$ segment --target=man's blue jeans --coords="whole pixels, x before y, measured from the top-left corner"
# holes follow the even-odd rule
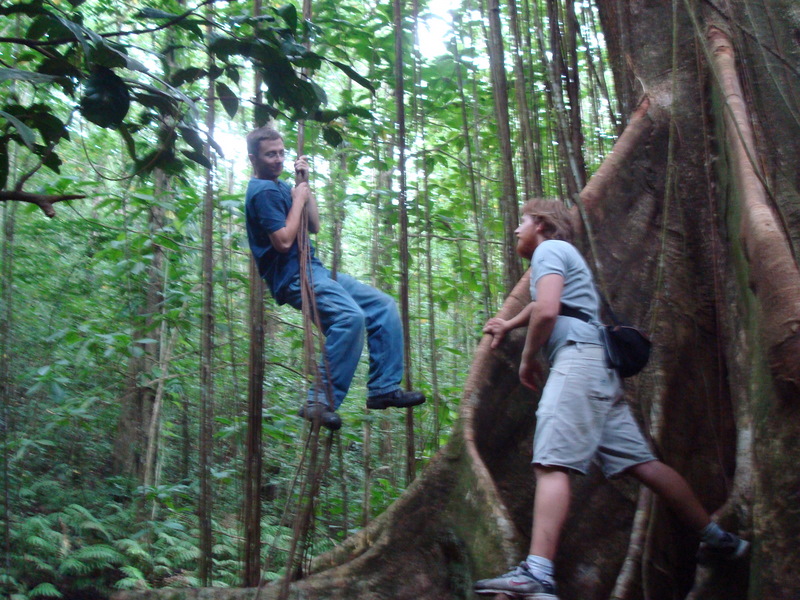
[[[359,362],[364,343],[364,334],[366,330],[369,354],[368,396],[382,395],[399,389],[403,374],[403,343],[402,326],[395,301],[388,295],[345,274],[339,273],[336,280],[332,279],[329,270],[317,263],[312,263],[311,268],[318,315],[325,339],[325,349],[326,357],[320,361],[320,368],[323,378],[321,390],[310,389],[308,395],[309,402],[328,402],[324,390],[330,382],[333,392],[334,408],[338,409],[347,393]],[[302,302],[299,277],[287,287],[284,297],[287,303],[297,309],[301,309]],[[325,367],[325,358],[330,368],[329,373]]]

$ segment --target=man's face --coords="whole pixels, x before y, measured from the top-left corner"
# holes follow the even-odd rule
[[[283,166],[285,155],[285,147],[282,139],[275,139],[271,140],[261,140],[260,142],[258,154],[249,156],[253,166],[254,172],[257,178],[262,179],[274,180],[278,178],[283,171]]]
[[[539,222],[532,216],[528,214],[523,214],[521,222],[515,232],[517,239],[516,251],[518,255],[526,259],[530,259],[538,244],[538,235],[540,228]]]

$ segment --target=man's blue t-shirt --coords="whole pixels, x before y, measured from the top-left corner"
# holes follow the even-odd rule
[[[287,252],[281,253],[273,247],[269,235],[286,226],[286,219],[292,205],[291,186],[282,180],[270,180],[251,178],[246,193],[245,210],[248,241],[261,277],[267,282],[270,291],[278,304],[285,303],[284,292],[290,283],[300,275],[298,245],[296,240]],[[315,256],[314,248],[312,243],[310,257],[312,261],[319,263]]]
[[[569,342],[579,342],[595,344],[602,344],[599,328],[599,298],[594,285],[591,272],[579,251],[570,243],[559,240],[546,240],[537,247],[531,259],[531,273],[530,282],[532,299],[536,300],[536,284],[541,277],[548,274],[557,274],[563,277],[564,283],[561,298],[561,304],[580,311],[590,316],[593,321],[588,323],[579,319],[560,315],[557,319],[554,329],[545,346],[545,351],[551,363],[559,349]]]

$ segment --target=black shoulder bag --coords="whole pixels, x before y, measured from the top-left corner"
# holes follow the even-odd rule
[[[617,370],[622,378],[630,377],[640,372],[648,362],[651,349],[651,342],[649,338],[643,331],[636,327],[622,323],[618,318],[603,295],[598,291],[601,299],[605,305],[613,323],[612,325],[603,325],[600,329],[609,366]],[[592,321],[590,317],[581,311],[562,304],[560,314],[580,319],[586,322]]]

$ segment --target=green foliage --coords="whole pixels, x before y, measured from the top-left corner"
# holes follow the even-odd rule
[[[202,19],[193,11],[177,14],[152,7],[143,8],[126,23],[119,23],[118,15],[105,19],[87,3],[67,14],[54,5],[34,1],[2,8],[10,26],[14,17],[26,34],[14,40],[21,47],[34,50],[44,45],[49,49],[41,55],[28,51],[16,68],[0,67],[0,82],[30,87],[32,97],[43,95],[55,85],[60,91],[62,101],[55,104],[19,104],[14,93],[11,101],[0,105],[0,149],[0,189],[7,185],[10,140],[25,147],[56,174],[62,162],[54,149],[62,138],[68,138],[65,116],[71,112],[74,101],[79,100],[80,114],[88,121],[102,127],[118,129],[139,175],[159,168],[177,172],[185,166],[179,154],[208,169],[212,165],[204,144],[208,141],[221,155],[221,147],[207,137],[197,122],[198,109],[190,88],[204,77],[214,81],[219,99],[230,117],[234,118],[242,101],[222,77],[235,85],[242,79],[240,60],[247,60],[265,77],[268,103],[260,107],[263,114],[276,115],[288,109],[294,118],[314,119],[328,99],[322,88],[306,75],[300,76],[299,69],[317,70],[325,61],[371,92],[375,88],[351,66],[305,48],[301,42],[296,9],[291,4],[273,10],[276,17],[258,19],[224,15],[215,21],[215,30],[208,36],[200,26]],[[140,33],[154,32],[169,24],[176,27],[168,54],[181,44],[201,44],[223,64],[208,69],[200,65],[185,65],[175,72],[159,76],[150,65],[161,55],[153,49],[142,53],[142,48],[128,42],[127,24]],[[148,145],[154,134],[160,139],[157,150],[140,157],[137,145]],[[180,148],[177,135],[162,133],[175,130],[176,123],[190,149]],[[338,131],[329,125],[327,136],[333,143],[341,138]],[[316,31],[311,23],[304,23],[303,34]],[[36,143],[35,130],[39,131],[44,144]],[[123,27],[117,31],[105,31],[112,26]],[[348,110],[332,112],[343,117]]]
[[[25,41],[0,44],[0,176],[7,189],[42,164],[25,186],[44,194],[83,193],[88,198],[60,209],[57,219],[47,222],[31,207],[20,205],[13,225],[3,203],[12,287],[8,363],[10,397],[4,454],[8,457],[13,568],[0,579],[3,594],[27,598],[108,596],[113,590],[198,585],[199,359],[202,307],[203,180],[189,163],[214,169],[213,277],[214,447],[211,459],[214,585],[240,585],[242,478],[247,427],[248,255],[242,200],[249,173],[242,140],[251,123],[274,117],[292,153],[298,144],[293,120],[305,118],[305,153],[312,157],[312,181],[324,217],[316,242],[322,261],[331,266],[335,227],[342,242],[339,269],[399,296],[399,194],[397,189],[396,115],[392,86],[395,60],[390,8],[386,3],[315,0],[314,24],[303,21],[290,4],[254,19],[245,3],[217,3],[210,33],[203,15],[167,0],[154,0],[134,15],[109,2],[46,3],[35,0],[0,7],[2,34]],[[486,292],[495,306],[503,296],[499,164],[489,74],[481,58],[480,22],[466,19],[459,34],[476,42],[457,56],[421,57],[406,61],[408,132],[407,139],[411,364],[414,383],[430,400],[415,411],[416,460],[421,468],[449,437],[472,353],[487,315],[480,298]],[[365,412],[366,352],[342,413],[345,425],[338,435],[318,501],[308,555],[324,552],[389,506],[404,491],[404,414]],[[282,576],[290,547],[307,424],[296,416],[305,395],[302,319],[297,312],[267,300],[267,369],[264,375],[262,520],[263,558],[270,563],[267,579]],[[155,395],[161,400],[152,484],[141,486],[144,441],[123,437],[128,423],[145,430]],[[561,177],[550,139],[541,139],[545,194],[558,194]],[[213,157],[202,115],[209,83],[219,103]],[[254,70],[266,80],[260,105],[251,100]],[[539,71],[528,93],[546,107]],[[467,105],[461,107],[456,68],[463,70]],[[536,124],[543,137],[553,130],[543,109]],[[130,449],[138,464],[119,464],[119,449]],[[481,189],[471,198],[470,167]],[[481,272],[481,243],[486,251],[489,273]],[[169,175],[167,183],[151,175],[155,168]],[[468,136],[462,135],[463,109],[468,119]]]

